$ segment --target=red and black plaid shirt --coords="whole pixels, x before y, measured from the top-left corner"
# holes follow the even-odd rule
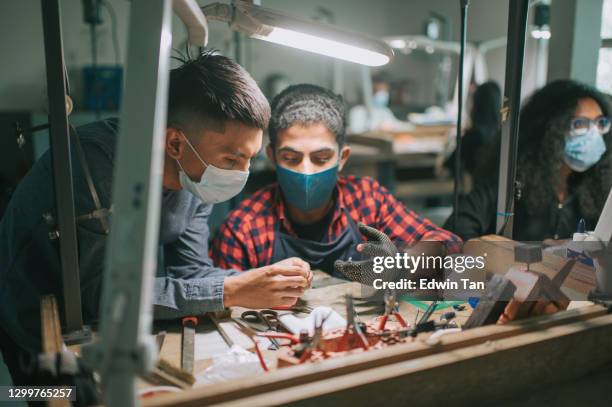
[[[355,223],[361,222],[384,232],[395,242],[412,243],[423,240],[458,242],[458,237],[416,214],[394,198],[387,189],[370,177],[361,178],[353,176],[339,177],[335,191],[336,203],[332,220],[326,235],[327,242],[335,240],[348,226],[347,211]],[[272,184],[261,189],[245,200],[228,215],[213,244],[211,255],[217,267],[245,270],[270,264],[276,232],[275,227],[280,221],[284,232],[296,236],[286,215],[284,202],[280,196],[278,184]]]

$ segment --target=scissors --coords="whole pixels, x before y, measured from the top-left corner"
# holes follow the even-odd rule
[[[241,314],[241,319],[254,329],[262,332],[277,331],[280,325],[279,315],[277,311],[268,309],[264,309],[259,311],[251,310],[246,311]],[[273,349],[279,349],[280,345],[277,340],[273,338],[268,338],[273,345]]]

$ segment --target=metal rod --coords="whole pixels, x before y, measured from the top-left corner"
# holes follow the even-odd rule
[[[115,161],[113,191],[113,216],[104,264],[100,332],[101,341],[83,350],[85,358],[93,365],[101,367],[102,385],[106,405],[128,407],[137,405],[136,387],[137,377],[153,368],[155,344],[151,339],[154,283],[157,259],[164,151],[172,30],[171,7],[173,0],[132,0],[130,9],[129,40],[126,66],[125,91],[122,96],[120,127]],[[192,6],[198,7],[194,0]]]
[[[496,228],[497,233],[512,239],[513,229],[516,167],[519,132],[522,74],[523,70],[526,30],[529,4],[529,0],[510,0],[509,7],[508,33],[507,37],[506,70],[502,113],[500,158]]]
[[[94,101],[94,110],[96,119],[100,119],[100,103],[98,91],[98,85],[97,81],[98,75],[97,41],[96,24],[95,22],[90,22],[90,39],[91,43],[92,63],[92,94]]]
[[[66,82],[64,64],[60,6],[58,0],[41,0],[44,38],[49,110],[49,128],[57,218],[60,236],[59,240],[61,261],[64,310],[65,320],[67,333],[80,330],[83,326],[76,230],[75,221],[75,211],[70,144],[66,106]]]
[[[212,320],[216,327],[219,333],[226,343],[230,348],[234,346],[234,342],[221,325],[220,321],[213,314],[209,314],[210,319]]]
[[[460,50],[458,80],[458,107],[456,131],[455,169],[454,197],[453,212],[453,230],[456,230],[458,221],[459,211],[459,198],[462,191],[462,165],[461,158],[462,136],[463,95],[464,89],[464,66],[466,42],[467,18],[467,12],[469,4],[469,0],[461,0],[460,5],[461,9]]]
[[[429,305],[420,319],[418,324],[421,324],[427,322],[430,318],[433,313],[436,309],[438,304],[438,300],[433,300]]]

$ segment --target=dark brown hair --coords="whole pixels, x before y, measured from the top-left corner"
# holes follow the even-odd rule
[[[183,65],[170,71],[170,78],[167,127],[184,127],[190,125],[190,122],[203,123],[210,121],[223,124],[228,120],[234,120],[263,130],[267,128],[270,117],[270,107],[267,100],[250,74],[238,64],[230,59],[213,51],[205,51],[195,58],[182,61]]]
[[[323,123],[330,132],[335,135],[338,144],[341,148],[345,142],[346,123],[345,106],[342,97],[329,90],[316,85],[308,84],[296,84],[288,87],[275,97],[272,103],[272,117],[268,131],[271,145],[276,146],[278,139],[278,133],[296,124],[307,125]]]

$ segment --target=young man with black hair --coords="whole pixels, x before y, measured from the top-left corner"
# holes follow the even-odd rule
[[[244,273],[215,267],[208,255],[209,230],[207,223],[213,204],[229,199],[242,190],[248,175],[250,160],[261,147],[263,130],[267,127],[270,114],[269,104],[252,78],[242,67],[225,57],[211,53],[204,54],[171,71],[166,135],[158,267],[153,297],[156,317],[174,318],[218,310],[235,305],[258,308],[293,304],[309,285],[311,276],[308,264],[298,259],[285,259],[281,262]],[[40,352],[40,296],[51,292],[61,301],[61,274],[56,242],[49,239],[48,214],[55,215],[51,157],[47,152],[34,166],[17,188],[0,224],[0,346],[6,359],[13,355],[12,348]],[[97,319],[104,266],[105,245],[108,237],[107,220],[99,217],[87,184],[84,172],[75,154],[73,163],[82,304],[85,321],[93,322]],[[116,142],[120,123],[114,118],[79,127],[78,136],[102,206],[112,212],[111,192]],[[80,147],[73,141],[73,154]]]
[[[270,143],[266,150],[269,158],[275,165],[278,183],[263,188],[241,203],[226,219],[213,245],[213,258],[219,266],[244,270],[272,263],[284,258],[294,256],[304,259],[314,268],[333,274],[335,261],[357,260],[360,256],[358,244],[365,241],[356,225],[361,222],[382,232],[398,243],[411,245],[421,241],[458,242],[457,237],[409,210],[376,181],[369,177],[337,176],[350,156],[350,147],[345,144],[345,107],[341,97],[326,89],[314,85],[302,84],[288,87],[272,101],[272,115],[269,128]]]

